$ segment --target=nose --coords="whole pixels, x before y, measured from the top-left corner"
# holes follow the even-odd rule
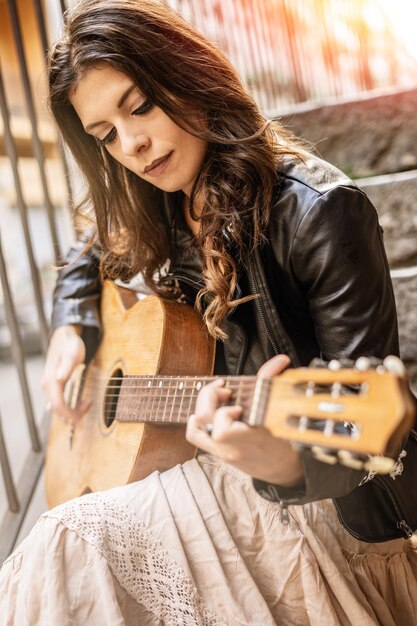
[[[148,135],[140,130],[129,127],[125,128],[119,129],[119,138],[122,151],[125,156],[132,157],[137,155],[141,150],[149,145],[150,139]]]

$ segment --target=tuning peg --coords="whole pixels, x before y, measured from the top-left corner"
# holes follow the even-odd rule
[[[323,435],[329,437],[333,435],[334,433],[335,427],[335,423],[333,420],[329,419],[327,420],[326,420],[323,432]]]
[[[379,474],[388,474],[393,468],[395,464],[394,460],[388,457],[384,456],[372,456],[366,461],[363,466],[367,471],[371,472],[375,472]]]
[[[357,359],[355,363],[355,368],[360,371],[365,371],[371,368],[371,360],[367,357],[362,356]]]
[[[375,368],[377,372],[381,373],[385,372],[385,368],[382,360],[375,357],[362,356],[357,359],[355,363],[356,369],[360,371],[365,371],[371,368]]]
[[[332,384],[331,389],[331,396],[335,398],[338,398],[340,395],[342,390],[342,386],[340,382],[336,382]]]
[[[299,432],[304,432],[308,429],[309,423],[309,419],[307,416],[303,415],[299,417],[298,428]]]
[[[337,462],[337,457],[335,453],[325,448],[316,445],[311,447],[311,452],[315,459],[328,464],[335,465]]]
[[[327,368],[328,365],[326,361],[317,357],[316,357],[310,361],[309,366],[311,368],[318,369],[322,369]]]
[[[313,381],[309,381],[307,384],[307,385],[305,393],[306,397],[313,397],[315,393],[315,382]]]
[[[341,369],[341,365],[340,361],[336,359],[332,359],[328,364],[328,368],[332,371],[337,371]]]
[[[400,359],[394,355],[390,355],[384,359],[383,364],[387,371],[393,374],[403,377],[406,375],[406,369],[404,365]]]
[[[354,360],[350,358],[344,357],[342,357],[338,359],[340,363],[342,368],[346,368],[350,369],[353,368],[354,364]]]
[[[361,470],[364,466],[364,462],[354,455],[351,451],[345,450],[339,450],[337,454],[339,461],[344,465],[352,469]]]

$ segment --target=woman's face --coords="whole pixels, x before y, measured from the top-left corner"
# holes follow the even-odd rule
[[[181,128],[157,106],[152,105],[127,76],[106,63],[97,68],[91,69],[78,84],[70,99],[87,133],[96,138],[99,144],[104,146],[111,156],[128,169],[160,189],[169,192],[182,190],[189,195],[204,158],[207,146],[207,142],[190,134]]]

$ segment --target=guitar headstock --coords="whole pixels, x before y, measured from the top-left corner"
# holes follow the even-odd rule
[[[263,423],[275,436],[290,440],[297,447],[309,447],[316,458],[327,463],[342,463],[351,467],[385,473],[390,471],[409,431],[414,425],[415,407],[410,394],[405,368],[397,357],[388,357],[378,366],[372,368],[370,359],[362,357],[356,361],[354,369],[343,367],[336,361],[330,362],[326,368],[301,368],[288,370],[278,377],[271,380],[270,392]]]

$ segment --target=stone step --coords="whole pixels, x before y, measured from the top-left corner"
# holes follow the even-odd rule
[[[391,272],[397,306],[400,330],[401,356],[408,361],[417,361],[417,267],[403,269],[393,270]]]
[[[391,270],[391,273],[396,301],[398,315],[401,356],[408,370],[413,388],[417,391],[417,266],[408,268]]]
[[[384,230],[384,240],[390,265],[393,268],[417,265],[417,170],[361,179],[355,181],[361,189],[363,189],[373,203],[378,212],[380,222]]]
[[[417,88],[403,91],[392,91],[364,96],[353,101],[339,100],[318,105],[299,105],[279,114],[281,121],[298,136],[312,144],[320,156],[332,163],[356,180],[358,186],[365,191],[377,209],[380,221],[384,231],[384,239],[391,270],[398,313],[401,355],[409,373],[412,387],[417,391],[417,150]]]
[[[417,168],[417,88],[406,90],[392,90],[365,95],[354,100],[345,100],[329,101],[319,105],[298,105],[287,111],[280,111],[279,116],[283,123],[297,135],[311,143],[322,157],[334,164],[354,178],[372,175],[393,173]]]

